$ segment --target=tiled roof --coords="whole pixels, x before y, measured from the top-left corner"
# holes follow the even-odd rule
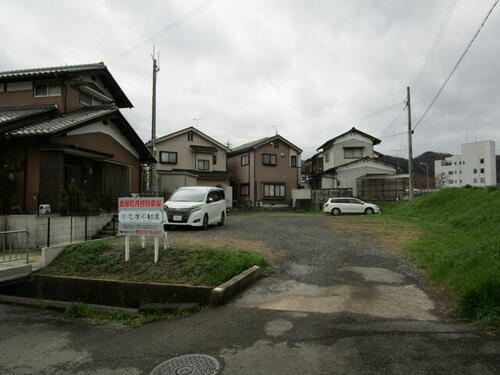
[[[23,77],[28,77],[47,74],[67,73],[94,70],[100,70],[106,68],[103,62],[98,63],[86,64],[60,66],[50,67],[34,68],[17,70],[4,71],[0,72],[0,79],[6,78]]]
[[[56,133],[67,128],[71,128],[72,127],[117,111],[117,107],[102,107],[100,108],[90,108],[65,114],[55,118],[46,120],[14,130],[8,134],[8,135],[17,137],[50,134]]]
[[[295,149],[299,152],[303,152],[300,148],[293,144],[283,137],[277,134],[275,136],[267,137],[259,139],[255,141],[244,144],[234,148],[230,151],[229,155],[233,156],[250,150],[259,147],[267,142],[271,142],[275,140],[286,143],[290,147]]]
[[[53,111],[57,109],[57,105],[47,105],[45,106],[31,106],[11,108],[0,108],[0,126],[11,122],[20,120],[32,117],[40,114],[49,112]]]
[[[231,149],[231,152],[236,152],[249,149],[256,145],[257,145],[272,137],[266,137],[264,138],[258,139],[258,140],[247,143]]]

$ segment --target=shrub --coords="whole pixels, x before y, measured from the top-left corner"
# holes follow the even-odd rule
[[[75,318],[84,317],[87,315],[88,311],[88,307],[85,303],[79,302],[73,302],[66,308],[65,312],[65,316],[68,318]]]

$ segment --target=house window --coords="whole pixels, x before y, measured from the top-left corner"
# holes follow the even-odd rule
[[[88,94],[80,92],[80,101],[79,99],[80,104],[82,104],[88,106],[97,106],[102,104],[102,102],[100,101]]]
[[[275,154],[268,154],[264,153],[263,155],[262,153],[262,161],[263,165],[277,166],[277,155]]]
[[[480,180],[481,183],[485,183],[485,178],[483,177],[481,177]]]
[[[193,132],[188,132],[187,137],[188,135],[188,141],[193,141]]]
[[[484,158],[481,158],[480,160],[480,164],[484,164]]]
[[[484,174],[484,168],[481,168],[480,171],[480,173]]]
[[[291,167],[297,167],[297,155],[291,155]]]
[[[473,169],[473,173],[476,174],[477,174],[477,169]]]
[[[37,83],[34,87],[34,96],[37,97],[61,96],[61,84],[59,83]]]
[[[264,197],[273,197],[284,198],[285,196],[285,184],[264,184]]]
[[[198,170],[209,170],[210,168],[209,164],[209,160],[199,159],[198,162]]]
[[[448,171],[449,175],[453,175],[453,171],[449,171],[449,173]]]
[[[161,163],[170,164],[177,164],[177,152],[170,152],[160,151],[160,161]]]
[[[249,159],[248,155],[242,155],[241,158],[241,166],[245,166],[249,164]]]
[[[249,196],[249,184],[241,184],[240,187],[240,196]]]
[[[363,148],[344,148],[344,158],[347,159],[361,158],[363,153]]]
[[[217,155],[213,155],[212,160],[212,164],[215,165],[217,164]]]
[[[477,183],[477,178],[474,178],[473,181],[475,183]]]
[[[329,161],[329,154],[330,156],[329,149],[325,154],[325,163],[328,163]]]

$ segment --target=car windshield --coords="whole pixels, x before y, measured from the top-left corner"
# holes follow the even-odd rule
[[[206,193],[207,192],[202,190],[188,189],[177,190],[170,198],[169,201],[176,202],[203,202],[205,199]]]

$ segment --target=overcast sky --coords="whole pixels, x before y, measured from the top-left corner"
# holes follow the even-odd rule
[[[144,141],[149,140],[151,116],[151,52],[153,43],[160,52],[161,70],[158,75],[157,136],[193,125],[220,141],[234,146],[274,134],[276,125],[280,134],[304,150],[303,158],[308,157],[325,141],[355,126],[360,129],[382,139],[378,151],[406,157],[407,135],[395,135],[405,130],[407,118],[403,110],[407,84],[412,86],[412,108],[414,122],[419,118],[473,35],[494,0],[396,0],[392,1],[230,0],[214,0],[176,27],[157,33],[204,4],[208,0],[136,1],[1,0],[0,47],[0,70],[104,61],[135,107],[123,112]],[[460,144],[469,141],[492,139],[500,145],[500,5],[494,12],[443,93],[414,134],[415,155],[428,150],[458,153]],[[374,116],[359,118],[381,110],[387,110]],[[402,115],[388,128],[398,114]]]

